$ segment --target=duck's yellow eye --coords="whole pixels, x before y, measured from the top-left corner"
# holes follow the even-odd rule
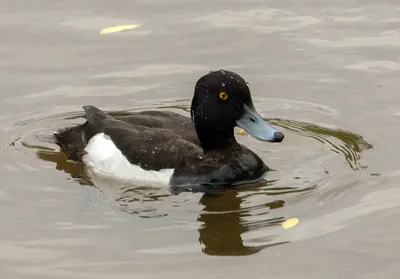
[[[228,94],[224,92],[220,92],[219,94],[219,98],[222,100],[226,101],[228,98]]]

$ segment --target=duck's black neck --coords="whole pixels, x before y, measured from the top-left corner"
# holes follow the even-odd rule
[[[228,127],[208,125],[204,123],[195,123],[196,130],[201,146],[205,153],[215,150],[228,149],[238,144],[234,136],[234,131],[233,127]]]
[[[227,149],[238,144],[234,136],[235,119],[230,114],[223,111],[215,102],[213,98],[209,96],[207,92],[202,92],[197,85],[196,90],[191,107],[191,117],[195,127],[200,144],[205,153],[215,150]]]

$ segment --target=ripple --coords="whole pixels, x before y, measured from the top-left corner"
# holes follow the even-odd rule
[[[354,70],[358,70],[366,72],[377,73],[389,72],[400,71],[400,63],[397,63],[393,61],[383,60],[379,60],[375,61],[369,61],[354,63],[356,64],[347,65],[346,68]]]
[[[292,31],[310,26],[311,25],[315,25],[321,22],[321,20],[312,16],[306,16],[293,14],[291,11],[271,8],[263,8],[259,9],[253,9],[237,11],[225,11],[217,13],[204,15],[193,19],[194,22],[204,22],[216,27],[225,28],[242,28],[263,34],[267,34],[285,31]]]
[[[0,128],[10,133],[10,141],[4,145],[8,147],[1,152],[21,152],[35,155],[41,162],[46,162],[45,166],[34,166],[36,170],[41,167],[52,167],[67,174],[71,179],[84,186],[94,186],[100,191],[102,201],[111,207],[124,213],[141,219],[174,217],[195,215],[194,222],[183,222],[178,225],[174,224],[164,229],[196,230],[203,254],[218,256],[238,256],[251,255],[271,246],[285,244],[291,241],[278,236],[277,231],[283,231],[281,225],[289,216],[284,209],[290,200],[291,205],[298,203],[301,199],[292,200],[294,195],[311,193],[319,187],[328,185],[330,178],[301,169],[302,176],[295,175],[289,170],[280,170],[280,178],[273,170],[267,181],[232,189],[221,189],[217,190],[203,189],[175,192],[168,188],[135,187],[119,184],[114,181],[89,177],[82,165],[69,160],[48,138],[52,132],[60,127],[82,123],[83,112],[65,112],[48,115],[29,115]],[[283,128],[287,137],[298,137],[310,139],[313,147],[320,145],[327,146],[322,153],[317,152],[311,153],[318,165],[321,161],[320,157],[341,155],[352,171],[364,168],[361,162],[363,152],[374,147],[357,134],[344,130],[328,128],[311,123],[293,120],[276,118],[265,118],[272,124]],[[167,109],[189,114],[188,99],[166,99],[153,101],[150,105],[146,103],[138,104],[136,109],[122,110],[119,114],[146,109]],[[290,155],[302,158],[302,146],[297,146],[297,141],[293,144],[279,145],[280,150],[291,149],[299,154]],[[256,143],[253,147],[259,155],[269,154],[272,147]],[[8,166],[10,170],[22,168],[21,164],[14,163]],[[336,111],[326,107],[323,111],[330,115],[337,115]],[[308,109],[319,109],[313,105],[307,105]],[[282,152],[276,149],[273,154]],[[237,136],[239,141],[245,138]],[[253,145],[255,141],[248,145]]]
[[[370,37],[347,37],[337,40],[331,40],[315,38],[310,38],[304,40],[311,44],[317,47],[324,48],[348,48],[371,47],[400,47],[400,33],[396,31],[387,31],[389,32],[382,33],[376,36]]]
[[[373,145],[365,141],[361,135],[347,131],[323,127],[315,124],[291,120],[287,120],[274,118],[270,119],[266,118],[265,120],[271,123],[289,130],[294,131],[303,136],[312,138],[321,143],[329,145],[332,152],[343,155],[347,163],[352,169],[357,170],[361,168],[366,168],[360,163],[362,152],[373,148]]]

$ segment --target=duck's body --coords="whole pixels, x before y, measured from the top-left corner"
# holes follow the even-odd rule
[[[236,142],[233,132],[234,126],[239,125],[261,140],[272,141],[282,141],[283,135],[267,125],[255,111],[246,84],[242,78],[235,73],[224,71],[216,71],[202,77],[197,83],[191,109],[191,118],[173,112],[151,111],[124,114],[106,113],[93,106],[84,106],[87,121],[83,124],[65,130],[55,134],[59,146],[71,159],[82,162],[93,172],[100,174],[131,181],[142,185],[160,183],[172,186],[187,185],[230,185],[261,179],[268,169],[262,160],[252,151]]]
[[[185,140],[199,146],[201,145],[197,136],[195,128],[190,118],[174,112],[166,111],[143,111],[141,112],[107,112],[107,115],[117,121],[132,125],[131,128],[135,128],[139,130],[145,130],[152,131],[158,134],[159,132],[172,133],[178,135]],[[88,131],[89,123],[86,121],[85,123],[56,132],[55,135],[58,144],[66,155],[71,159],[78,162],[82,162],[82,158],[85,153],[85,148],[88,140],[83,137],[85,131]],[[138,138],[135,142],[138,142]]]

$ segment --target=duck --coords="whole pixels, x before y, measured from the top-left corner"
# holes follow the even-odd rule
[[[255,108],[248,83],[236,72],[225,70],[213,70],[201,76],[195,84],[190,110],[190,116],[185,116],[175,112],[150,110],[146,111],[122,113],[114,112],[106,112],[92,105],[83,105],[86,122],[54,132],[56,143],[69,159],[83,164],[91,174],[127,181],[143,186],[159,184],[175,187],[200,185],[222,187],[239,185],[264,179],[269,170],[266,164],[254,151],[237,142],[234,133],[235,127],[240,127],[256,140],[278,144],[284,140],[284,134],[273,127],[262,118]]]

